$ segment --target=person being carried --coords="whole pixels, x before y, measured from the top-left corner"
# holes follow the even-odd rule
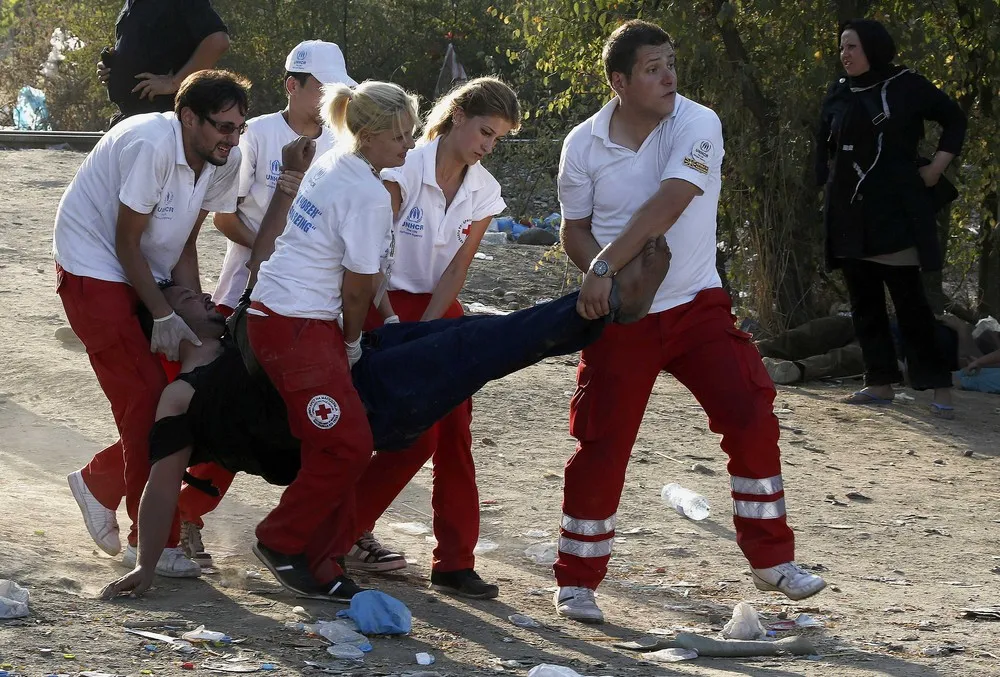
[[[649,241],[641,253],[618,274],[609,297],[609,316],[589,321],[577,313],[577,293],[504,316],[469,316],[425,322],[388,324],[365,335],[361,357],[352,369],[352,379],[370,425],[374,448],[386,452],[408,448],[429,428],[486,384],[548,357],[576,352],[599,337],[607,324],[637,322],[647,313],[654,294],[669,267],[670,253],[663,238]],[[173,309],[196,332],[201,344],[185,343],[181,346],[182,374],[162,392],[150,441],[152,468],[141,500],[138,561],[132,571],[108,584],[101,593],[107,599],[123,594],[142,595],[154,580],[155,564],[167,538],[185,468],[193,464],[213,462],[233,472],[248,472],[280,486],[293,483],[303,466],[302,445],[292,431],[284,400],[265,377],[250,374],[238,345],[248,345],[244,336],[238,341],[228,335],[223,317],[208,296],[179,286],[163,290]],[[329,601],[347,601],[357,590],[330,590],[328,585],[290,588],[298,595]],[[520,339],[501,355],[480,350],[482,345],[492,345],[514,332]],[[337,531],[322,523],[310,537],[313,541],[337,540]],[[315,416],[335,419],[339,413],[332,409],[317,411]],[[240,323],[232,322],[238,335],[242,331]]]

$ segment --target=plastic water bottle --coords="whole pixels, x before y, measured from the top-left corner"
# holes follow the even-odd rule
[[[661,498],[664,503],[672,507],[680,514],[692,520],[697,521],[703,520],[709,516],[710,512],[709,504],[706,498],[675,483],[671,483],[664,486],[661,492]]]

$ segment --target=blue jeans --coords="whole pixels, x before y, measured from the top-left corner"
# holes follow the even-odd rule
[[[375,448],[380,451],[400,450],[409,446],[437,421],[492,380],[496,380],[548,357],[575,353],[599,338],[608,319],[586,320],[576,312],[577,292],[555,300],[503,316],[475,315],[424,322],[386,325],[365,335],[363,356],[351,371],[354,385],[367,411]]]

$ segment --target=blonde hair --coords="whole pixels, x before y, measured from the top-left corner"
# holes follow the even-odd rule
[[[357,150],[362,132],[376,134],[391,129],[401,133],[407,130],[407,117],[411,131],[418,121],[418,103],[416,97],[395,84],[385,82],[368,80],[353,88],[344,84],[324,85],[320,110],[325,123],[343,139],[350,138],[350,150]]]
[[[521,112],[516,92],[506,84],[497,78],[488,76],[474,79],[460,85],[441,97],[436,101],[425,122],[423,138],[428,141],[448,133],[453,125],[453,114],[460,110],[468,117],[487,116],[499,117],[512,125],[511,132],[517,132],[520,126]]]

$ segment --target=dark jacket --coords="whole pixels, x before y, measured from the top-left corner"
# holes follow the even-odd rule
[[[918,143],[924,137],[924,120],[939,121],[943,129],[937,149],[956,154],[961,151],[966,129],[966,118],[958,105],[926,79],[904,67],[892,66],[884,78],[866,87],[853,87],[850,78],[842,77],[831,86],[823,103],[818,135],[817,178],[819,185],[826,184],[825,216],[827,261],[831,268],[839,267],[838,259],[855,259],[893,253],[916,245],[924,271],[940,270],[943,264],[930,193],[918,173]]]
[[[217,32],[228,32],[227,28],[208,0],[126,0],[117,19],[115,31],[116,38],[108,90],[109,100],[118,105],[122,117],[151,112],[166,112],[174,110],[174,96],[155,96],[152,101],[140,98],[132,90],[139,82],[135,75],[146,72],[158,75],[180,72],[205,37]]]

